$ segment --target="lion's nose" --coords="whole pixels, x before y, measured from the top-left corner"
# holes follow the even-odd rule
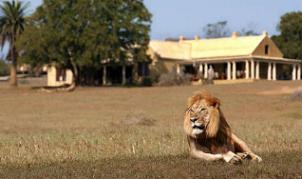
[[[192,121],[190,122],[194,122],[197,121],[198,118],[194,117],[193,117],[189,119]]]

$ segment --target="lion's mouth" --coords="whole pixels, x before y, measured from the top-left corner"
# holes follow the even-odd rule
[[[194,124],[193,129],[197,129],[204,130],[205,126],[201,125],[200,126],[196,125],[195,126]]]
[[[193,129],[197,129],[204,130],[205,128],[205,126],[201,124],[197,123],[192,123],[192,127]]]

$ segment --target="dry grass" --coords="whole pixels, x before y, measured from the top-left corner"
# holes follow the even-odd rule
[[[301,133],[302,123],[302,100],[289,100],[289,95],[258,95],[262,91],[278,89],[283,86],[294,87],[301,86],[302,82],[259,82],[252,84],[204,86],[218,97],[222,99],[223,104],[222,108],[229,122],[237,134],[249,143],[252,149],[263,157],[264,162],[260,164],[246,163],[240,166],[227,165],[221,162],[209,163],[189,158],[187,154],[187,144],[182,127],[182,118],[187,97],[202,87],[197,86],[137,88],[81,88],[71,93],[45,93],[29,89],[30,83],[23,83],[20,89],[11,90],[4,84],[0,84],[0,104],[1,108],[0,119],[0,178],[144,178],[193,178],[197,177],[214,178],[301,178],[302,174],[302,137]]]

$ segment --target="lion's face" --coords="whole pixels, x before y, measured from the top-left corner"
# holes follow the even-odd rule
[[[195,103],[188,109],[189,117],[191,124],[192,130],[192,134],[196,136],[203,134],[206,129],[210,119],[210,115],[209,111],[211,107],[207,104],[206,100],[201,100]]]
[[[202,92],[196,94],[189,98],[187,108],[187,110],[185,114],[184,125],[185,132],[190,136],[194,138],[197,138],[203,136],[210,138],[215,137],[218,131],[220,123],[220,113],[219,104],[220,104],[219,100],[208,93]]]

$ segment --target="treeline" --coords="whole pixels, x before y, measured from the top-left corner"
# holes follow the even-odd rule
[[[80,75],[82,70],[89,68],[95,70],[99,69],[102,63],[123,64],[127,63],[130,58],[133,63],[137,62],[147,60],[146,52],[149,41],[149,35],[151,20],[151,15],[144,5],[142,0],[104,0],[100,1],[90,0],[44,0],[43,3],[32,16],[28,18],[28,22],[25,31],[20,38],[18,42],[18,48],[23,50],[22,62],[29,64],[33,67],[48,64],[52,64],[62,68],[71,69],[76,83],[80,82]]]
[[[151,21],[151,14],[144,5],[143,0],[104,0],[100,1],[92,0],[44,0],[42,5],[29,17],[25,17],[24,12],[28,5],[24,4],[20,1],[12,0],[14,1],[6,1],[1,3],[0,32],[2,36],[10,34],[9,38],[3,39],[3,44],[8,41],[11,49],[8,58],[13,62],[18,60],[18,64],[26,63],[30,65],[34,68],[48,64],[52,64],[58,67],[71,70],[75,78],[74,83],[79,83],[79,75],[84,68],[99,69],[102,63],[117,64],[123,64],[128,63],[129,59],[134,63],[148,60],[146,52],[150,38],[149,36]],[[14,29],[8,33],[6,32],[16,27],[9,22],[13,22],[22,18],[17,27],[17,34]]]

